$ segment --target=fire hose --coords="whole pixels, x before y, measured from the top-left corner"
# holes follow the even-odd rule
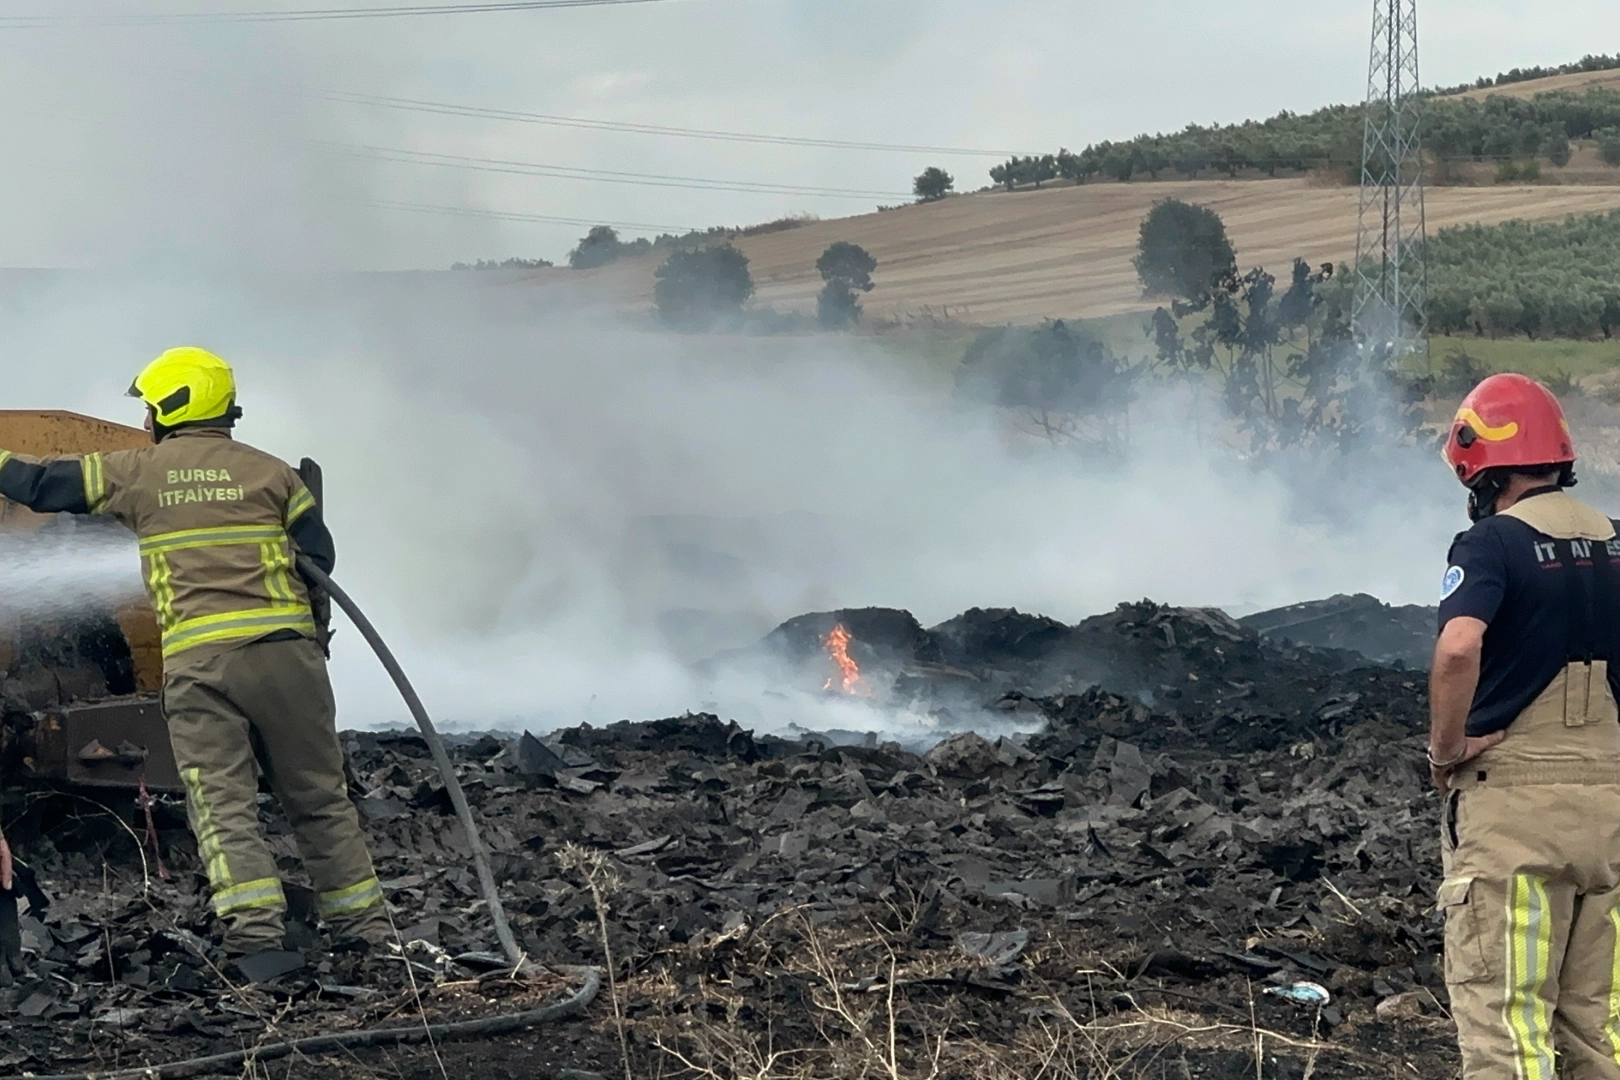
[[[368,1029],[291,1039],[242,1050],[129,1069],[40,1076],[34,1080],[176,1080],[234,1070],[245,1064],[343,1050],[495,1036],[525,1030],[582,1013],[600,992],[602,973],[593,967],[559,967],[559,973],[583,978],[579,989],[568,999],[545,1007],[472,1020],[379,1029]],[[312,561],[300,553],[297,564],[307,580],[326,590],[354,623],[386,669],[416,721],[441,774],[468,843],[500,945],[516,971],[527,963],[511,932],[482,840],[444,744],[417,693],[386,643],[352,598]],[[10,872],[9,852],[0,838],[0,872]]]
[[[360,1030],[286,1040],[257,1047],[162,1064],[93,1072],[33,1076],[31,1080],[167,1080],[234,1072],[241,1066],[298,1055],[307,1055],[369,1047],[388,1046],[503,1035],[577,1015],[589,1005],[600,990],[601,974],[596,968],[558,968],[563,973],[583,977],[583,983],[571,997],[559,1003],[537,1009],[472,1020],[392,1028]]]
[[[512,934],[489,862],[487,852],[454,768],[431,718],[402,668],[378,632],[353,599],[307,556],[299,553],[296,564],[306,580],[327,591],[333,600],[346,613],[369,644],[388,673],[419,727],[441,776],[455,812],[464,830],[486,904],[489,910],[499,944],[514,968],[522,967],[526,958]]]

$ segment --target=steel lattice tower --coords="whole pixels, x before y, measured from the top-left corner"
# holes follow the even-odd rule
[[[1421,106],[1418,53],[1417,0],[1375,0],[1360,189],[1354,318],[1357,335],[1366,345],[1393,347],[1400,351],[1423,348],[1426,304],[1424,174],[1421,141]]]

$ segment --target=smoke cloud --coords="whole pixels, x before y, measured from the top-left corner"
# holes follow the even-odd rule
[[[808,610],[873,604],[910,608],[927,625],[972,606],[1014,606],[1071,621],[1138,597],[1247,610],[1343,591],[1370,591],[1392,601],[1431,601],[1450,535],[1464,525],[1461,495],[1428,453],[1336,463],[1293,476],[1208,445],[1183,401],[1152,397],[1136,407],[1129,454],[1100,460],[1016,436],[994,414],[958,405],[937,370],[872,338],[681,336],[581,307],[578,293],[476,274],[336,273],[513,253],[510,226],[461,217],[403,218],[374,204],[389,200],[586,213],[567,193],[539,203],[532,188],[488,187],[454,171],[405,173],[333,150],[360,145],[420,147],[626,168],[743,176],[767,160],[812,182],[877,183],[878,177],[821,171],[782,152],[672,142],[598,157],[583,133],[547,132],[546,155],[463,120],[334,108],[311,97],[322,86],[458,101],[488,89],[506,105],[529,101],[492,68],[458,80],[427,61],[445,55],[445,32],[538,78],[568,81],[622,53],[625,77],[606,99],[575,100],[553,85],[555,109],[664,123],[686,106],[718,127],[778,131],[800,101],[735,92],[757,74],[711,62],[715,48],[737,63],[735,19],[686,29],[703,47],[673,48],[658,30],[699,16],[674,5],[621,35],[590,34],[598,22],[555,22],[539,44],[497,23],[368,23],[362,26],[54,30],[0,35],[0,94],[27,105],[0,115],[0,137],[13,152],[0,183],[0,265],[80,270],[0,270],[0,408],[68,408],[138,424],[123,390],[144,360],[177,343],[209,346],[237,364],[247,416],[239,436],[293,462],[308,454],[323,463],[340,578],[381,626],[441,718],[472,727],[602,722],[708,706],[765,725],[872,726],[861,704],[795,698],[765,681],[704,682],[692,662],[757,640],[781,619]],[[5,557],[0,586],[11,605],[69,605],[138,588],[134,557],[123,540],[76,540],[61,558]],[[346,724],[408,721],[356,633],[342,630],[333,664]],[[710,193],[660,217],[658,207],[689,196],[651,188],[623,192],[623,217],[737,221],[789,209]],[[1009,106],[936,139],[974,145],[1003,134]],[[690,55],[702,78],[639,76]],[[930,31],[916,61],[938,72],[941,41]],[[409,87],[407,69],[455,86]],[[822,95],[829,116],[851,114]],[[956,46],[983,52],[974,33]]]
[[[239,436],[287,459],[313,455],[325,468],[329,519],[339,541],[338,575],[390,638],[436,713],[467,727],[539,725],[670,714],[707,705],[766,725],[859,726],[861,705],[792,700],[766,684],[705,684],[689,663],[757,640],[779,621],[805,610],[874,605],[907,607],[928,625],[972,606],[1013,606],[1071,621],[1137,597],[1248,610],[1346,591],[1368,591],[1395,602],[1431,602],[1450,535],[1464,526],[1460,493],[1428,453],[1338,463],[1300,479],[1202,445],[1178,400],[1150,398],[1137,407],[1128,454],[1099,460],[1012,434],[993,413],[963,407],[875,338],[687,336],[546,305],[547,295],[487,286],[478,274],[368,277],[261,276],[229,283],[63,274],[14,285],[0,349],[27,361],[0,406],[66,405],[111,418],[138,419],[121,392],[136,365],[163,347],[186,340],[217,349],[237,365],[247,415]],[[406,720],[356,633],[340,632],[334,668],[347,724]],[[79,587],[101,587],[119,577],[111,547],[75,555]],[[6,586],[41,575],[31,595],[51,592],[61,571],[28,564],[9,569]]]

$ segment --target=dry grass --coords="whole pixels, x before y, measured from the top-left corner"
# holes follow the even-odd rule
[[[1099,986],[1120,976],[1105,965],[1092,972],[1078,965],[1091,958],[1059,942],[1027,955],[1016,994],[977,996],[960,983],[970,959],[950,950],[909,951],[903,933],[869,925],[862,931],[817,926],[804,911],[778,917],[778,925],[691,947],[677,967],[663,967],[624,987],[629,994],[653,1004],[652,1016],[636,1022],[637,1041],[650,1047],[659,1059],[657,1074],[713,1080],[1079,1080],[1114,1080],[1189,1075],[1188,1058],[1215,1053],[1243,1062],[1260,1079],[1275,1074],[1274,1056],[1291,1057],[1294,1075],[1313,1076],[1320,1061],[1371,1070],[1374,1064],[1355,1051],[1310,1036],[1267,1030],[1236,1008],[1229,1020],[1153,1004],[1123,1010],[1109,1004]],[[714,978],[699,978],[696,996],[680,971],[770,971],[807,989],[801,1007],[767,1015],[758,984],[741,989]],[[1034,973],[1067,967],[1078,977],[1050,984]]]
[[[1325,186],[1303,179],[1102,183],[1006,193],[975,194],[851,218],[812,222],[791,230],[742,238],[735,243],[748,255],[758,290],[756,303],[812,312],[822,282],[813,265],[830,243],[851,240],[878,258],[877,289],[862,300],[873,320],[900,320],[947,311],[956,320],[984,324],[1037,321],[1047,317],[1095,317],[1153,308],[1143,297],[1132,263],[1141,220],[1155,201],[1171,197],[1209,205],[1222,214],[1245,267],[1259,264],[1284,273],[1297,255],[1315,262],[1348,260],[1354,256],[1358,198],[1355,188]],[[1620,208],[1620,186],[1436,188],[1429,194],[1429,228],[1474,222],[1495,223],[1514,218],[1560,218],[1568,214]],[[656,256],[613,264],[578,280],[583,299],[617,300],[634,310],[650,310]]]
[[[1470,99],[1480,100],[1492,96],[1504,96],[1529,99],[1538,94],[1556,91],[1570,91],[1578,94],[1594,88],[1620,89],[1620,69],[1603,71],[1576,73],[1510,84],[1503,86],[1468,91],[1442,100]]]

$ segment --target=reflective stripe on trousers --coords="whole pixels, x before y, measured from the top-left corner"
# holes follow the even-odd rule
[[[255,907],[285,907],[282,884],[278,878],[262,878],[240,883],[233,882],[228,860],[220,842],[219,829],[212,809],[203,790],[200,767],[183,769],[182,778],[191,808],[199,851],[210,885],[214,910],[220,916]]]
[[[1546,882],[1532,875],[1520,874],[1513,877],[1508,890],[1506,957],[1503,1018],[1514,1040],[1518,1075],[1526,1080],[1554,1080],[1554,1056],[1551,1038],[1551,1018],[1545,994],[1550,974],[1553,937]]]
[[[285,900],[282,884],[278,878],[265,878],[243,883],[214,893],[212,899],[214,910],[220,916],[255,908],[285,909]]]
[[[341,919],[358,914],[383,900],[383,890],[380,882],[374,875],[350,887],[317,894],[316,901],[318,914],[324,919]]]

